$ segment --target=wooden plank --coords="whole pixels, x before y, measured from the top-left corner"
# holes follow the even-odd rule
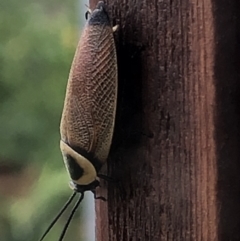
[[[240,141],[239,133],[240,121],[238,108],[239,98],[239,62],[237,54],[239,35],[239,21],[236,17],[240,10],[238,1],[227,3],[223,1],[203,0],[181,1],[159,0],[108,0],[107,3],[113,23],[120,23],[120,28],[116,36],[119,66],[119,93],[116,125],[113,143],[108,165],[109,174],[118,179],[119,184],[110,183],[107,188],[103,186],[99,193],[108,196],[108,203],[96,201],[96,232],[98,241],[133,241],[138,240],[189,241],[240,240],[239,228],[240,224],[240,177],[239,173],[240,167],[239,157]],[[90,0],[90,7],[93,8],[98,1]]]

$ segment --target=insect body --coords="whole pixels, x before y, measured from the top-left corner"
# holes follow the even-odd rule
[[[80,193],[80,197],[73,210],[66,224],[59,240],[62,240],[72,217],[79,204],[83,198],[85,191],[92,191],[96,199],[95,188],[99,186],[98,173],[102,166],[106,161],[110,149],[114,127],[117,96],[117,65],[116,50],[113,35],[113,30],[117,28],[112,28],[110,22],[104,3],[100,1],[93,12],[90,12],[90,16],[84,29],[77,48],[72,65],[69,77],[60,127],[61,139],[60,146],[65,165],[71,179],[70,186],[74,193],[50,226],[41,239],[42,240],[72,200],[76,193]]]

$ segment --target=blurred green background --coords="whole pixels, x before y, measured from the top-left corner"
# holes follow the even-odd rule
[[[50,222],[71,194],[68,184],[68,177],[62,159],[59,147],[59,126],[68,75],[80,32],[80,14],[84,14],[86,8],[83,1],[43,0],[39,1],[31,0],[0,0],[0,141],[0,241],[29,241],[38,240]],[[81,229],[81,222],[79,218],[82,207],[77,213],[67,233],[66,240],[76,241],[87,240]],[[53,241],[57,240],[68,216],[69,212],[66,213],[45,239]]]

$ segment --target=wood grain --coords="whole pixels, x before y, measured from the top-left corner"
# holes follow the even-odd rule
[[[108,189],[102,188],[101,193],[108,193],[108,203],[96,202],[97,232],[98,241],[159,241],[195,241],[240,240],[239,226],[240,222],[240,190],[239,185],[240,155],[240,120],[238,103],[240,98],[239,67],[239,21],[237,17],[240,9],[237,1],[228,2],[208,0],[199,1],[141,0],[107,0],[107,4],[114,24],[119,22],[120,28],[116,38],[118,46],[119,92],[116,127],[108,165],[109,174],[118,179],[119,184],[109,183]],[[89,6],[94,6],[97,1],[91,0]]]

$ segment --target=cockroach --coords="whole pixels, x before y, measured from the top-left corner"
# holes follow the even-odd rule
[[[117,97],[117,63],[116,50],[113,33],[117,28],[116,26],[112,28],[106,7],[103,1],[99,1],[93,12],[89,10],[85,16],[89,17],[83,31],[74,57],[69,76],[63,110],[60,127],[61,140],[60,141],[60,147],[66,168],[70,177],[70,187],[73,191],[73,193],[67,202],[49,226],[39,241],[44,240],[44,238],[68,206],[72,201],[76,194],[79,193],[79,198],[72,211],[68,219],[58,241],[62,241],[73,216],[84,196],[84,192],[91,191],[96,199],[106,200],[105,198],[96,196],[96,189],[99,185],[99,178],[104,178],[104,176],[99,174],[100,169],[106,161],[108,156],[112,140],[115,120]]]

